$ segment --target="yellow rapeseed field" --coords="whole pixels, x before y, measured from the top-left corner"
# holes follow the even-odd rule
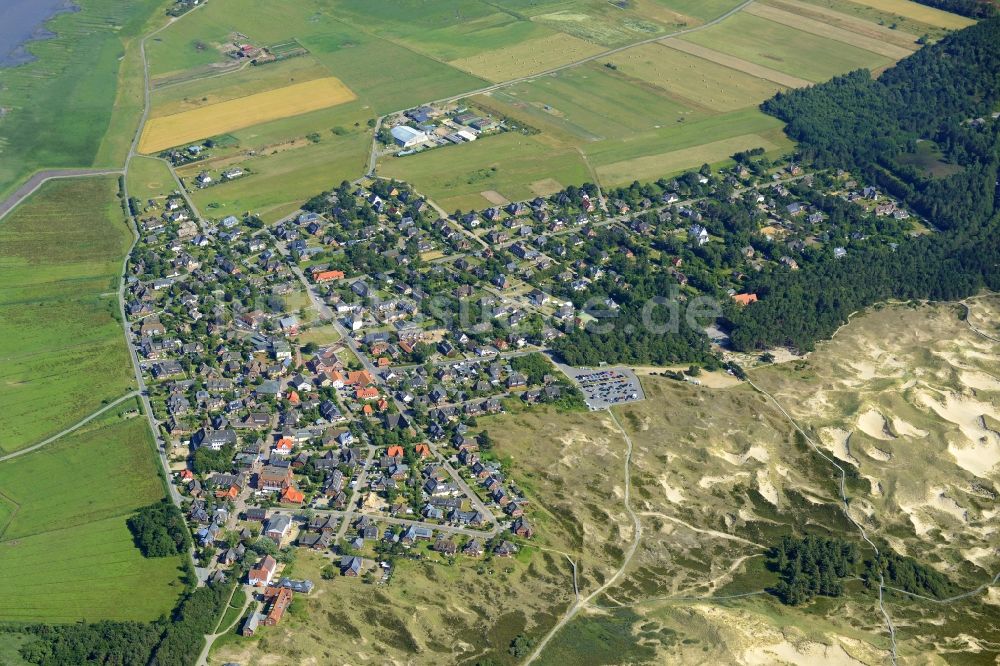
[[[143,153],[154,153],[161,150],[266,122],[322,109],[355,100],[357,96],[336,77],[326,77],[246,96],[167,116],[149,119],[144,129],[138,150]]]

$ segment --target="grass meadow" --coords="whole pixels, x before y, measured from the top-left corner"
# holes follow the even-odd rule
[[[580,154],[572,148],[553,147],[539,137],[507,133],[456,146],[439,149],[401,158],[388,158],[380,163],[379,175],[408,181],[418,190],[426,194],[449,213],[455,209],[485,208],[491,204],[480,193],[493,190],[510,200],[524,200],[542,192],[531,189],[534,184],[550,189],[551,185],[541,183],[553,180],[561,186],[593,180]]]
[[[191,198],[205,216],[218,217],[252,211],[267,221],[274,221],[293,211],[307,199],[322,191],[358,177],[364,170],[368,155],[370,140],[368,133],[354,133],[340,138],[326,130],[318,143],[310,143],[272,155],[265,155],[238,162],[253,172],[237,180],[194,191]],[[198,173],[199,167],[194,171],[184,171],[189,176]]]
[[[125,519],[134,509],[159,500],[164,494],[147,423],[139,416],[123,419],[114,411],[44,448],[0,464],[0,487],[18,509],[0,536],[0,567],[21,585],[19,593],[0,599],[0,619],[11,621],[73,622],[79,620],[124,619],[151,620],[172,609],[182,588],[179,578],[180,557],[145,559],[133,543]]]
[[[336,77],[323,77],[216,103],[166,116],[151,118],[145,125],[139,148],[142,152],[151,153],[197,140],[249,127],[254,125],[310,112],[353,101],[357,97]]]
[[[848,44],[800,31],[778,23],[746,13],[739,13],[703,31],[684,35],[681,39],[801,78],[816,82],[824,81],[836,75],[860,68],[874,69],[891,63],[892,59]]]
[[[676,99],[680,99],[693,108],[704,108],[717,112],[732,111],[757,104],[784,88],[780,85],[665,46],[658,43],[631,48],[608,59],[617,67],[619,74],[664,91]]]
[[[23,448],[59,431],[100,408],[102,401],[115,399],[133,388],[134,380],[118,316],[117,289],[121,263],[131,241],[117,197],[117,178],[111,177],[50,181],[0,222],[0,404],[0,451],[8,452]]]
[[[151,107],[151,117],[166,116],[195,109],[214,104],[329,76],[331,72],[311,56],[302,56],[260,66],[247,66],[242,69],[217,76],[197,79],[159,87],[152,90]]]
[[[0,125],[0,142],[3,146],[3,158],[0,162],[0,197],[33,172],[42,168],[85,167],[95,163],[120,165],[137,118],[133,87],[119,99],[120,76],[134,77],[137,71],[134,60],[120,60],[125,53],[125,45],[138,36],[162,4],[159,0],[140,0],[124,3],[113,0],[81,0],[79,12],[60,14],[46,25],[58,35],[54,39],[31,42],[26,48],[39,59],[22,66],[0,69],[0,106],[7,110]],[[113,109],[117,100],[123,104],[118,110]]]
[[[157,158],[137,156],[131,161],[128,172],[127,181],[129,196],[137,199],[144,205],[150,199],[158,198],[176,190],[177,186],[166,162]]]

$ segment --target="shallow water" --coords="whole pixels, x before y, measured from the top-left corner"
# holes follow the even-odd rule
[[[53,34],[44,28],[44,22],[55,14],[76,9],[71,0],[0,0],[0,67],[8,67],[28,62],[35,58],[24,48],[26,41],[49,38]]]

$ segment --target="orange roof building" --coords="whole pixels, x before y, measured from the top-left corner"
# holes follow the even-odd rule
[[[292,486],[288,486],[281,492],[281,501],[287,503],[299,504],[303,502],[305,497],[303,493]]]
[[[389,357],[383,356],[378,358],[378,367],[386,367],[390,365],[391,361]]]
[[[239,494],[239,487],[234,484],[229,487],[230,488],[224,490],[220,489],[215,492],[215,497],[219,499],[235,499]]]
[[[742,294],[736,294],[732,297],[735,302],[741,306],[745,306],[751,303],[759,301],[757,295],[753,293],[746,293]]]
[[[428,444],[424,443],[418,443],[414,448],[416,454],[423,458],[430,455],[430,449]]]
[[[373,387],[369,387],[365,388],[358,388],[355,393],[356,400],[368,400],[377,398],[379,396],[379,392],[377,388]]]
[[[389,457],[402,457],[404,454],[404,450],[402,446],[398,445],[388,446],[387,455]]]
[[[363,414],[367,416],[371,416],[374,412],[374,411],[371,405],[366,403],[363,407],[362,410]]]
[[[268,587],[265,591],[264,598],[271,601],[267,616],[264,621],[265,626],[274,626],[279,623],[292,600],[294,596],[292,590],[284,587]]]
[[[366,370],[362,370],[349,372],[345,385],[352,386],[366,387],[374,383],[374,381],[370,373]]]
[[[323,282],[340,279],[343,279],[345,276],[344,272],[339,270],[328,270],[324,271],[313,271],[313,279],[317,282]]]
[[[294,405],[301,403],[300,397],[297,391],[292,390],[289,395],[289,402]]]
[[[287,454],[291,453],[294,447],[294,440],[288,437],[283,437],[276,442],[275,448],[276,452],[283,454]]]

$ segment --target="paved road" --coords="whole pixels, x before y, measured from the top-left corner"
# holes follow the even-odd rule
[[[105,175],[120,175],[124,174],[124,169],[105,169],[82,168],[78,169],[53,169],[36,172],[32,177],[0,203],[0,219],[37,190],[41,185],[50,180],[68,178],[89,177]]]
[[[723,14],[701,25],[645,39],[599,53],[533,74],[519,77],[455,95],[428,101],[421,105],[443,104],[456,101],[477,95],[493,92],[520,83],[556,73],[576,66],[608,57],[635,47],[704,30],[721,22],[752,4],[755,0],[746,0],[740,4]],[[376,168],[375,157],[377,146],[377,139],[373,137],[373,147],[367,172],[367,176],[373,176]],[[403,112],[412,106],[386,114],[378,119],[377,126],[381,126],[383,119]]]
[[[66,435],[74,431],[105,412],[126,401],[139,395],[138,391],[133,391],[124,395],[89,415],[73,425],[37,444],[31,446],[0,457],[0,462],[2,462],[24,455],[41,448]]]
[[[209,653],[216,639],[232,631],[246,613],[247,608],[253,603],[257,606],[254,612],[260,612],[260,604],[254,600],[254,587],[247,585],[234,587],[233,595],[235,595],[235,591],[241,589],[245,590],[245,601],[240,612],[232,623],[225,628],[217,626],[215,633],[206,636],[206,642],[196,662],[197,666],[206,666]],[[225,611],[219,621],[220,623],[225,615]],[[232,598],[230,596],[230,602],[227,602],[227,610]]]
[[[402,526],[414,526],[427,527],[439,532],[450,534],[456,534],[483,539],[489,539],[495,536],[501,531],[501,527],[495,524],[490,530],[480,530],[458,526],[434,524],[426,521],[389,516],[380,512],[349,511],[330,509],[317,509],[309,508],[314,515],[331,516],[340,519],[345,518],[350,515],[354,517],[367,516],[375,521]],[[277,509],[272,514],[293,517],[300,512],[286,509]]]

